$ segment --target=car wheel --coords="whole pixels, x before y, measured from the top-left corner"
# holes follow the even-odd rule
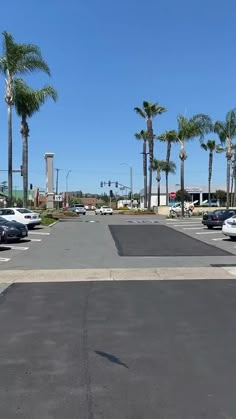
[[[208,224],[207,228],[209,229],[213,229],[213,226],[209,226]]]
[[[232,241],[236,241],[236,236],[229,236]]]

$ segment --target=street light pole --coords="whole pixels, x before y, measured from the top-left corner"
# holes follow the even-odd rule
[[[133,207],[133,173],[132,166],[130,166],[130,192],[131,206],[131,210]]]
[[[66,178],[66,206],[69,206],[69,202],[67,201],[69,201],[68,196],[68,179],[69,175],[71,172],[71,171],[70,169],[67,173]]]
[[[131,210],[133,207],[133,201],[132,203],[133,195],[133,173],[132,166],[130,166],[126,163],[121,163],[121,165],[125,165],[129,167],[130,169],[130,194]]]

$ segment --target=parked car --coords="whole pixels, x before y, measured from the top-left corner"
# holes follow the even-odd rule
[[[231,240],[236,240],[236,215],[233,216],[233,217],[226,219],[223,223],[222,231],[224,235],[230,237]]]
[[[86,215],[86,209],[84,205],[82,204],[75,204],[71,206],[68,210],[76,213],[77,214],[81,214]]]
[[[29,230],[35,227],[36,225],[40,225],[41,223],[41,218],[39,214],[25,208],[0,208],[0,216],[7,220],[8,221],[15,221],[23,224],[28,226]]]
[[[220,207],[220,204],[218,200],[217,199],[213,199],[209,201],[208,200],[204,201],[203,200],[202,207]]]
[[[3,242],[7,243],[10,241],[18,241],[28,236],[28,230],[27,226],[21,223],[13,221],[8,221],[4,218],[0,216],[0,230],[1,242]]]
[[[212,229],[214,227],[222,227],[223,223],[225,220],[230,218],[235,215],[236,215],[236,209],[227,209],[223,210],[217,210],[210,212],[206,212],[203,214],[202,223],[204,225],[208,227],[208,229]]]
[[[103,206],[101,207],[96,209],[95,211],[95,215],[112,215],[113,213],[113,209],[107,206]]]

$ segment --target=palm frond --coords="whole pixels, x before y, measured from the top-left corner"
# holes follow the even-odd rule
[[[145,141],[149,141],[151,139],[156,137],[154,136],[152,136],[149,132],[145,130],[142,130],[138,133],[136,133],[134,134],[136,139]]]
[[[38,70],[42,71],[50,75],[50,70],[48,65],[43,59],[41,54],[40,49],[37,45],[16,43],[13,38],[11,34],[5,31],[3,34],[3,54],[0,59],[1,65],[0,64],[1,70],[5,75],[8,72],[11,77],[13,77],[17,74],[21,74],[33,71]]]
[[[154,159],[153,162],[152,167],[153,171],[164,172],[170,174],[175,174],[176,170],[176,164],[172,161],[170,161]]]
[[[134,110],[137,114],[144,118],[146,118],[146,114],[145,113],[141,108],[137,107],[135,107]]]
[[[165,142],[176,142],[178,141],[177,136],[177,132],[174,130],[169,130],[171,131],[166,131],[162,134],[157,137],[158,140]]]
[[[201,146],[201,148],[205,150],[206,151],[208,151],[208,148],[206,144],[204,143],[202,143]]]
[[[14,103],[16,110],[17,114],[22,117],[31,117],[35,113],[40,110],[40,108],[45,102],[48,98],[52,98],[55,102],[57,99],[57,93],[55,89],[51,86],[47,85],[40,89],[35,90],[30,87],[21,79],[16,79],[14,82]]]

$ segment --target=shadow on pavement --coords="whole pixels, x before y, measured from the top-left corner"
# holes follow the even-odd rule
[[[128,369],[129,367],[124,363],[117,357],[111,354],[101,351],[94,351],[96,354],[105,358],[111,362],[118,365],[122,366]]]

